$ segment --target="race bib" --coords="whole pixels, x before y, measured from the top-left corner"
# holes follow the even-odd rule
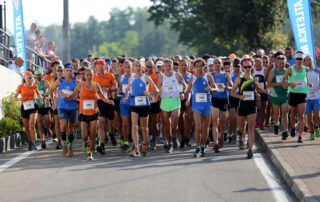
[[[283,75],[280,75],[276,76],[276,82],[279,83],[282,81]]]
[[[307,97],[312,99],[316,99],[317,97],[317,92],[313,91],[309,91],[308,94],[308,96]]]
[[[147,102],[146,98],[147,100],[146,96],[137,96],[133,99],[135,100],[135,106],[143,106],[147,104]]]
[[[129,84],[122,84],[122,93],[124,93],[125,95],[128,85]]]
[[[245,100],[246,101],[253,101],[254,99],[254,91],[244,91],[243,94],[245,97],[244,101]]]
[[[72,95],[73,91],[63,89],[62,92],[68,97]]]
[[[259,84],[260,88],[264,89],[265,87],[264,86],[264,82],[259,82]]]
[[[224,85],[224,83],[217,83],[218,88],[218,92],[224,92],[226,90],[224,88],[219,85]]]
[[[86,110],[94,110],[94,100],[84,100],[83,103],[83,109]]]
[[[24,103],[23,101],[23,106],[24,110],[28,110],[35,109],[35,106],[34,101],[25,101]]]
[[[168,93],[172,93],[175,92],[176,88],[174,85],[167,85],[163,86],[163,88],[164,92]]]
[[[39,91],[40,96],[41,95],[44,95],[44,91]]]
[[[293,83],[297,86],[294,88],[304,88],[305,86],[305,85],[304,81],[296,81]]]
[[[199,103],[207,102],[207,98],[208,94],[206,93],[196,93],[196,102],[201,102]]]

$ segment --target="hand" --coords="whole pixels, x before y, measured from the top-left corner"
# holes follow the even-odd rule
[[[127,103],[128,99],[126,96],[124,99],[123,97],[123,102],[126,103]]]
[[[186,101],[185,105],[187,106],[185,107],[189,107],[190,105],[190,100]]]
[[[295,88],[296,86],[296,84],[295,83],[290,83],[289,85],[291,88]]]
[[[181,93],[180,95],[180,99],[181,101],[185,99],[185,95]]]
[[[309,82],[308,83],[308,87],[311,87],[309,88],[313,87],[313,83]]]
[[[62,90],[60,94],[63,99],[67,99],[68,98],[64,92],[63,94]]]
[[[225,89],[225,85],[221,83],[220,83],[216,85],[219,87],[217,88],[221,89]]]
[[[112,100],[108,100],[107,103],[113,105],[114,105],[114,101]]]
[[[208,86],[205,90],[209,93],[211,92],[211,88],[209,87]]]
[[[144,95],[148,97],[151,96],[149,92],[147,90],[146,92],[145,90]]]
[[[238,99],[243,100],[246,98],[244,95],[240,95],[240,98]]]

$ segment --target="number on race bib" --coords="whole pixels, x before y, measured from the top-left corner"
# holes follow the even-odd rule
[[[83,103],[83,109],[86,110],[94,110],[94,100],[84,100]]]
[[[33,101],[25,101],[24,103],[23,101],[23,106],[24,110],[28,110],[35,109],[35,105]]]
[[[297,86],[294,88],[304,88],[305,86],[305,85],[304,81],[296,81],[293,83]]]
[[[135,105],[138,106],[143,106],[147,104],[147,102],[146,98],[147,100],[146,96],[137,96],[133,99],[135,100]]]
[[[72,91],[63,89],[62,91],[67,97],[71,96],[73,92]]]
[[[170,93],[175,92],[175,86],[173,85],[165,85],[164,88],[164,92]]]
[[[196,102],[203,103],[203,102],[207,102],[207,98],[208,94],[206,93],[196,93]]]
[[[122,93],[126,93],[126,92],[128,85],[129,84],[122,84]]]
[[[282,81],[283,75],[280,75],[276,76],[276,82],[279,83]]]
[[[253,101],[254,99],[254,91],[244,91],[243,94],[245,97],[244,101],[245,100],[246,101]]]
[[[307,98],[316,99],[317,97],[317,93],[314,91],[309,91],[308,94]]]
[[[223,83],[217,83],[218,88],[218,92],[224,92],[225,90],[222,86],[225,84]]]

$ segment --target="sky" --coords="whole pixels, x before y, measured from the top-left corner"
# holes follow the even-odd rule
[[[78,22],[86,22],[89,16],[93,16],[99,20],[107,20],[109,16],[109,12],[114,8],[118,8],[122,10],[130,6],[134,8],[139,7],[148,7],[152,4],[150,0],[69,0],[69,20],[71,24]],[[63,0],[22,0],[25,29],[29,29],[31,22],[37,22],[41,26],[46,26],[52,24],[62,24],[63,18]],[[6,0],[7,10],[7,30],[13,31],[13,19],[12,4],[12,0]],[[1,4],[4,0],[0,0]]]

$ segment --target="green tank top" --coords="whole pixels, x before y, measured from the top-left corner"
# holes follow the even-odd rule
[[[288,89],[281,86],[276,86],[271,89],[270,90],[270,96],[273,97],[286,98],[288,95]],[[284,74],[285,74],[286,70],[282,71],[284,72],[279,72],[275,67],[272,71],[274,72],[274,76],[272,82],[275,83],[280,83]]]
[[[45,82],[43,79],[38,87],[38,90],[41,96],[47,96],[48,92],[47,88],[46,90],[45,87]],[[43,104],[41,104],[41,101],[38,97],[36,100],[36,104],[37,104],[39,108],[49,107],[49,104],[44,104],[45,102],[45,100]]]
[[[290,67],[292,71],[292,76],[290,77],[289,75],[288,82],[291,83],[295,83],[297,87],[293,88],[290,87],[288,88],[289,92],[296,93],[301,93],[306,94],[308,93],[307,78],[306,71],[307,71],[305,66],[302,67],[302,71],[301,72],[297,72],[294,67],[295,66]]]

